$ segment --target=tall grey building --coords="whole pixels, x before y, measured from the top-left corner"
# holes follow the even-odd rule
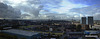
[[[81,24],[86,24],[86,17],[82,17],[81,20]]]
[[[88,25],[94,25],[93,18],[93,16],[89,16],[88,19]]]

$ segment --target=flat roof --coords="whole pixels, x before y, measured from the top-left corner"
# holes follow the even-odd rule
[[[85,35],[85,37],[99,37],[96,35]]]
[[[84,34],[84,32],[68,32],[66,33],[73,34]]]
[[[30,36],[38,34],[38,32],[33,32],[21,30],[13,29],[9,29],[11,30],[4,30],[1,32],[6,32],[16,34],[28,36]]]

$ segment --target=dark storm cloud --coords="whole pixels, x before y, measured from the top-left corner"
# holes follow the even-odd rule
[[[39,13],[43,7],[43,5],[41,5],[41,1],[39,0],[15,0],[17,1],[13,0],[2,0],[0,1],[4,1],[2,2],[8,5],[12,5],[11,6],[16,9],[21,10],[21,13],[25,12],[29,14],[34,15],[36,17],[38,17]]]
[[[7,5],[3,3],[0,3],[0,18],[20,18],[21,14],[21,12],[20,11],[15,9],[10,6]]]

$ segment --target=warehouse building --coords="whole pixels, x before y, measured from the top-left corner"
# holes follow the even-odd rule
[[[41,34],[37,32],[33,32],[21,30],[13,29],[9,29],[11,30],[5,30],[1,31],[4,33],[8,33],[6,34],[17,36],[18,39],[24,39],[22,38],[27,39],[40,39],[41,38]]]

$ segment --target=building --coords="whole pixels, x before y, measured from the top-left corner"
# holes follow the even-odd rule
[[[88,16],[88,18],[86,17],[82,17],[81,19],[81,23],[84,28],[86,29],[90,28],[91,29],[94,24],[93,16]],[[85,28],[84,25],[88,25],[90,26],[85,26]]]
[[[81,24],[86,24],[86,17],[82,17],[81,20]]]
[[[100,33],[99,30],[86,30],[85,32],[84,30],[85,38],[88,39],[100,39],[99,36]]]
[[[2,32],[10,35],[15,36],[19,39],[25,38],[26,39],[37,39],[41,38],[41,34],[37,32],[33,32],[21,30],[13,29],[9,29],[11,30],[3,30]]]
[[[88,19],[88,25],[89,25],[93,26],[94,24],[93,20],[93,16],[89,16]]]
[[[85,30],[89,30],[90,29],[89,25],[82,25],[82,29]]]
[[[99,29],[100,31],[100,25],[96,25],[92,26],[92,29]]]
[[[67,33],[63,35],[59,38],[64,39],[80,39],[84,38],[84,32],[65,32]]]
[[[84,33],[82,32],[69,32],[69,38],[67,39],[80,39],[84,38]]]

